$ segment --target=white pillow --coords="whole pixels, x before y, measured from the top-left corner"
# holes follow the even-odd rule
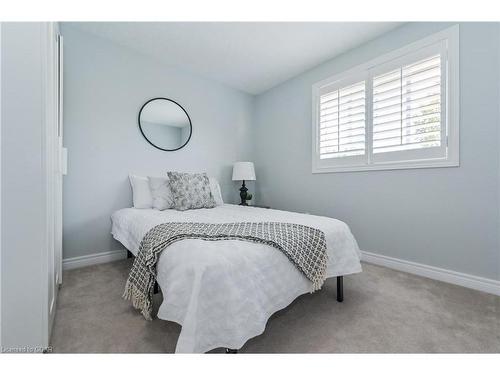
[[[214,198],[216,205],[219,206],[224,204],[221,192],[220,186],[216,178],[212,177],[209,177],[209,182],[212,195]]]
[[[149,177],[149,185],[152,197],[152,205],[154,209],[163,210],[175,207],[174,204],[173,195],[170,186],[169,179],[165,177]]]
[[[153,202],[151,193],[149,185],[149,178],[145,177],[133,175],[129,175],[131,185],[133,194],[133,204],[134,208],[152,208]]]

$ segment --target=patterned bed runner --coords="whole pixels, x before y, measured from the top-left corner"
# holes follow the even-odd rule
[[[162,251],[175,242],[186,239],[198,239],[214,241],[223,240],[240,240],[266,244],[283,252],[299,271],[312,282],[312,292],[321,288],[326,276],[327,257],[325,236],[323,232],[317,229],[298,224],[275,222],[243,222],[218,224],[179,222],[159,224],[151,229],[144,237],[141,243],[138,255],[135,259],[126,284],[123,298],[130,300],[135,308],[140,309],[143,315],[147,320],[151,320],[152,302],[154,285],[156,278],[156,264]]]

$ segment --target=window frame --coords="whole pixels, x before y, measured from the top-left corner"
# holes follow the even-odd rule
[[[446,167],[459,167],[459,26],[455,25],[350,69],[314,84],[312,88],[312,173],[326,173],[360,171],[423,168]],[[445,132],[441,138],[442,146],[434,148],[410,150],[373,154],[372,103],[373,77],[403,65],[418,61],[419,56],[425,57],[431,51],[438,51],[441,55],[441,77],[442,81],[441,100],[441,125]],[[320,96],[329,90],[334,90],[365,79],[365,154],[361,156],[320,159],[319,150],[319,110]],[[438,157],[429,157],[437,149],[445,149]]]

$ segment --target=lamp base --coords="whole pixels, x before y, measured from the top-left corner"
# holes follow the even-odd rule
[[[246,202],[247,192],[248,190],[245,185],[245,180],[243,180],[242,187],[238,190],[240,190],[240,194],[241,202],[238,204],[244,206],[248,206],[248,204]]]

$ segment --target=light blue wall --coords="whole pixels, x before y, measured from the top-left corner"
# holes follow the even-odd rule
[[[500,45],[498,24],[463,23],[460,27],[460,168],[446,168],[319,174],[311,174],[311,86],[316,82],[447,27],[452,24],[426,23],[416,23],[405,25],[365,45],[344,54],[284,83],[257,97],[255,104],[255,159],[258,176],[257,193],[261,203],[267,203],[276,208],[335,217],[349,224],[362,250],[484,277],[499,279],[499,130],[499,87]]]
[[[219,179],[225,200],[231,202],[238,202],[238,184],[231,182],[232,162],[240,160],[251,160],[252,147],[250,143],[253,107],[253,97],[222,85],[172,69],[103,39],[79,31],[67,24],[63,24],[64,48],[64,144],[69,150],[68,174],[64,179],[64,220],[63,237],[64,259],[121,248],[120,244],[112,239],[110,216],[112,212],[118,209],[131,206],[131,191],[128,180],[128,173],[143,175],[163,175],[169,170],[192,171],[205,171]],[[158,96],[170,98],[181,104],[190,115],[193,125],[192,138],[187,146],[177,152],[164,152],[149,145],[140,133],[137,122],[137,115],[142,105],[149,99]]]

